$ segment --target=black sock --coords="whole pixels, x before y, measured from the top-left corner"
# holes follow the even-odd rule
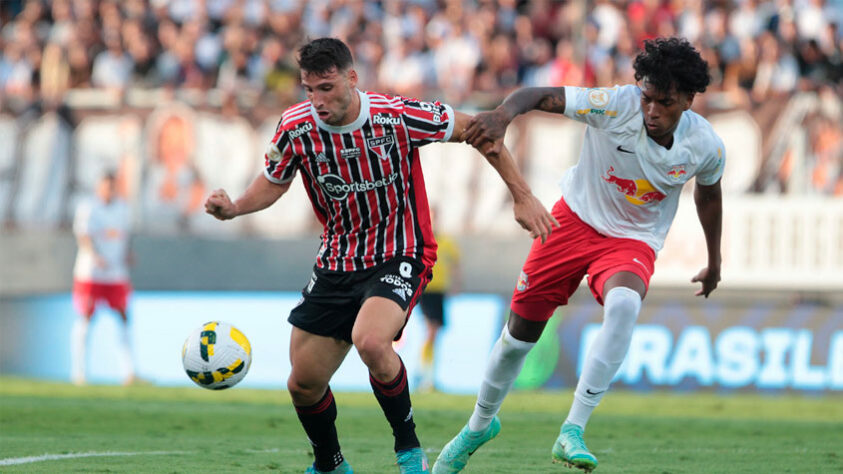
[[[401,364],[399,372],[393,380],[385,383],[377,380],[370,374],[370,382],[376,397],[383,410],[386,417],[392,428],[395,441],[394,448],[396,452],[411,448],[420,447],[420,443],[416,435],[405,367],[399,357]]]
[[[335,423],[337,412],[336,404],[330,386],[320,401],[310,406],[295,406],[296,412],[313,448],[315,459],[315,467],[321,471],[329,471],[334,469],[342,463],[343,459],[339,444]]]

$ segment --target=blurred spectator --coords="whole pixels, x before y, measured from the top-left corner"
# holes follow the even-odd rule
[[[753,98],[758,102],[762,102],[775,95],[791,92],[795,90],[799,76],[799,70],[797,61],[789,52],[783,51],[778,40],[771,33],[764,33],[761,40],[761,56],[752,89]]]
[[[132,58],[124,52],[120,37],[114,32],[108,32],[104,38],[106,49],[97,55],[94,61],[92,73],[92,82],[94,86],[110,89],[126,89],[132,76],[133,65]]]
[[[583,62],[575,56],[573,44],[567,40],[561,40],[557,43],[555,58],[550,65],[549,78],[549,85],[557,87],[562,85],[575,86],[582,86],[584,78],[582,69],[579,65]]]
[[[68,47],[67,54],[69,69],[69,86],[72,88],[86,88],[92,86],[91,79],[91,69],[92,67],[90,57],[87,50],[81,42],[72,42]]]
[[[426,74],[432,69],[429,59],[407,39],[399,39],[391,45],[381,63],[378,74],[379,83],[387,93],[409,97],[423,97],[424,86],[433,79]]]
[[[159,112],[150,120],[152,129],[149,133],[151,156],[147,157],[147,172],[142,199],[145,207],[145,221],[150,230],[165,233],[172,233],[189,229],[191,216],[196,214],[202,202],[204,191],[204,186],[193,164],[193,154],[196,150],[194,123],[188,112],[166,109]]]
[[[337,36],[355,45],[362,74],[378,78],[385,88],[422,97],[443,96],[455,105],[470,99],[476,87],[484,94],[505,95],[516,86],[576,82],[587,86],[608,85],[628,75],[630,61],[643,40],[657,36],[679,34],[700,45],[704,55],[713,61],[714,89],[728,91],[733,106],[748,107],[772,93],[802,89],[816,90],[822,83],[840,83],[841,11],[837,0],[732,0],[727,2],[638,0],[599,0],[583,3],[514,0],[448,1],[350,0],[339,1],[265,0],[28,0],[21,2],[0,2],[0,11],[7,20],[2,27],[3,51],[0,61],[0,85],[4,93],[32,101],[31,82],[39,73],[41,53],[49,42],[60,45],[70,69],[70,86],[111,88],[172,86],[206,89],[210,87],[267,94],[288,87],[287,65],[293,64],[295,47],[306,37]],[[786,77],[753,79],[756,63],[763,76],[779,70]],[[799,67],[794,82],[794,59]],[[289,100],[291,94],[274,95]]]
[[[681,35],[694,42],[710,65],[711,92],[695,101],[694,109],[701,112],[741,109],[750,113],[763,131],[765,153],[772,153],[770,133],[782,107],[795,92],[824,93],[823,103],[840,103],[843,92],[843,11],[839,0],[594,0],[587,2],[481,0],[0,0],[0,110],[19,118],[24,110],[51,110],[63,103],[117,104],[132,108],[131,97],[147,97],[141,120],[158,97],[191,101],[191,106],[221,110],[224,102],[240,101],[240,112],[253,126],[284,107],[302,99],[294,51],[307,37],[335,36],[347,41],[355,52],[355,66],[362,82],[374,88],[424,99],[439,97],[456,106],[472,108],[499,102],[516,87],[576,84],[588,87],[610,86],[630,79],[633,60],[643,40],[661,35]],[[163,156],[156,123],[145,127],[153,143],[143,174],[150,209],[166,209],[165,228],[186,228],[194,190],[202,187],[192,163],[191,122],[174,120],[166,128],[189,134],[179,139],[164,135],[170,155]],[[809,136],[821,142],[801,166],[810,166],[812,188],[822,193],[842,193],[840,155],[829,127],[841,131],[834,115],[825,114],[826,120],[806,120]],[[100,100],[96,89],[127,91],[123,101]],[[771,169],[786,169],[790,164],[780,151]],[[153,93],[132,94],[138,89],[150,89]]]
[[[60,104],[63,96],[69,85],[70,75],[70,70],[63,49],[56,43],[50,43],[45,48],[40,68],[40,93],[44,101],[53,104]]]

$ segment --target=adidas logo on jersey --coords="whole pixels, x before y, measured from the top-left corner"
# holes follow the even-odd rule
[[[406,300],[405,290],[404,290],[400,288],[396,288],[392,290],[393,292],[394,293],[401,297],[403,301],[407,301]]]
[[[395,286],[397,288],[393,288],[392,292],[401,297],[403,301],[406,301],[408,297],[412,295],[413,292],[411,284],[399,276],[392,274],[388,274],[380,278],[380,282],[386,284]]]
[[[328,163],[329,161],[325,154],[321,152],[317,155],[316,160],[316,162],[319,163]]]

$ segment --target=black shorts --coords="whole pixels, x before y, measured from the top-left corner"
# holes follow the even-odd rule
[[[426,319],[432,322],[436,323],[440,326],[444,326],[444,302],[445,294],[441,292],[424,292],[420,299],[420,305]]]
[[[309,282],[302,292],[302,300],[290,313],[288,320],[292,325],[310,333],[330,337],[352,343],[351,334],[357,315],[365,300],[373,296],[380,296],[396,302],[409,315],[419,296],[430,279],[431,271],[419,261],[405,257],[398,257],[366,270],[349,272],[327,271],[315,266]],[[395,340],[400,338],[403,327],[396,335]]]

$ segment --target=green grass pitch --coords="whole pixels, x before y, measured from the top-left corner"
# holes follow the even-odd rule
[[[98,386],[81,388],[63,384],[0,377],[0,472],[269,472],[300,473],[312,462],[309,447],[285,391],[238,389],[215,392],[194,388],[128,387]],[[641,472],[654,473],[804,473],[843,472],[843,398],[839,395],[811,396],[780,396],[610,392],[593,416],[585,440],[601,462],[595,473]],[[550,462],[550,449],[571,399],[571,392],[514,392],[505,402],[501,415],[503,427],[500,436],[473,455],[466,473],[580,473]],[[373,396],[365,393],[337,393],[339,437],[346,457],[358,473],[396,473],[390,431]],[[418,434],[432,462],[443,445],[465,424],[475,397],[434,394],[413,395]]]

